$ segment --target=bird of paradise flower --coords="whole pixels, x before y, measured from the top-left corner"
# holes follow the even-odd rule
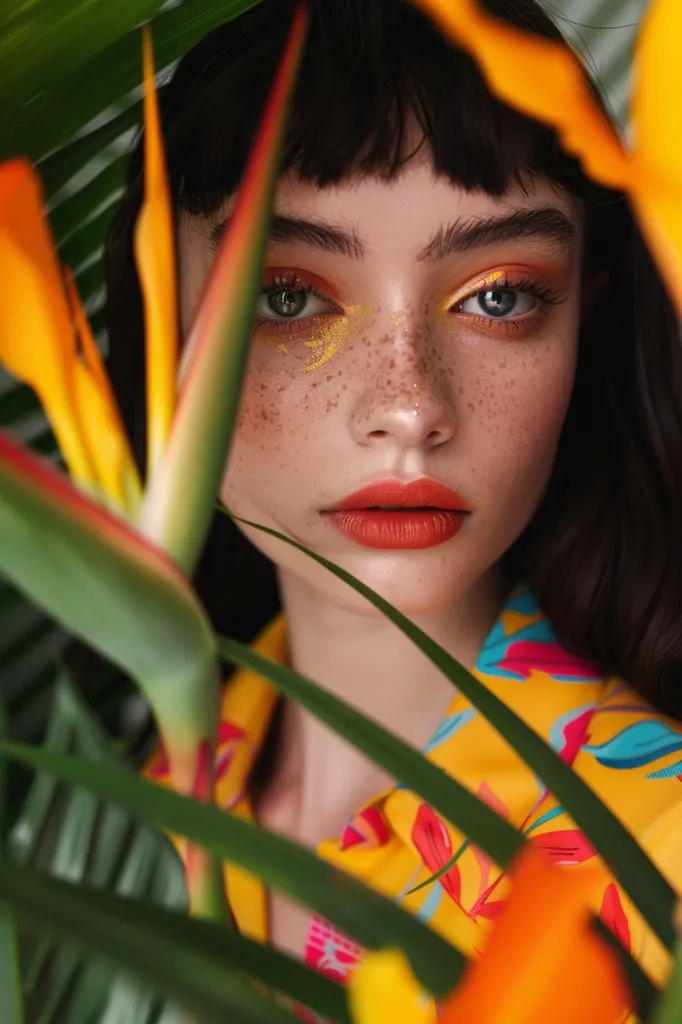
[[[3,537],[3,571],[39,606],[134,677],[152,706],[168,757],[172,784],[177,791],[206,800],[211,796],[214,735],[219,717],[217,641],[188,580],[209,523],[229,444],[245,362],[287,109],[305,36],[306,12],[301,4],[294,14],[288,39],[241,186],[231,227],[217,256],[179,366],[173,220],[155,87],[150,33],[143,36],[145,140],[144,201],[135,227],[135,255],[144,301],[147,367],[147,479],[141,481],[106,373],[70,273],[61,269],[45,217],[39,179],[28,161],[18,158],[0,166],[0,360],[13,376],[33,387],[42,402],[70,474],[70,479],[0,432],[0,533]],[[221,889],[219,866],[210,872],[202,850],[188,850],[186,866],[192,908],[205,911]]]

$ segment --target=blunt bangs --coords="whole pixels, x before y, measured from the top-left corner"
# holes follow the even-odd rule
[[[490,94],[472,58],[450,47],[426,17],[409,4],[392,0],[311,0],[309,34],[293,104],[281,167],[322,188],[355,176],[376,176],[390,181],[419,149],[428,148],[435,172],[467,190],[483,190],[495,197],[535,176],[547,179],[583,197],[590,189],[576,162],[562,152],[552,131],[509,109]],[[190,214],[211,215],[237,187],[279,58],[295,4],[289,0],[263,0],[257,7],[208,35],[180,64],[164,93],[162,106],[172,186],[177,209]],[[556,28],[537,6],[518,0],[510,20],[508,5],[495,0],[488,9],[543,37],[561,38]]]

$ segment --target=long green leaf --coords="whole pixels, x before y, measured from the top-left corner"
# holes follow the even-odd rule
[[[122,195],[125,183],[125,175],[128,159],[125,155],[109,162],[106,167],[85,186],[50,210],[50,220],[53,232],[58,248],[84,225],[91,222],[96,216],[115,203]]]
[[[12,910],[6,906],[0,908],[0,1020],[5,1024],[25,1024],[26,1019],[21,982],[16,924]],[[7,801],[7,765],[0,767],[0,829],[4,830]],[[7,734],[7,726],[4,706],[0,702],[0,736],[4,738]],[[4,849],[0,865],[0,875],[4,870]]]
[[[25,1024],[26,1017],[21,985],[16,921],[13,910],[4,905],[0,910],[0,1019],[3,1024]],[[5,871],[3,865],[0,875]]]
[[[294,13],[280,62],[240,187],[231,223],[214,262],[202,296],[196,320],[189,333],[180,374],[181,380],[180,396],[169,441],[162,460],[149,482],[141,519],[144,531],[169,553],[188,574],[192,572],[214,513],[215,496],[222,476],[239,405],[263,263],[287,115],[306,36],[307,16],[304,4],[300,3]],[[182,502],[183,514],[178,516],[178,502]]]
[[[247,646],[227,638],[219,638],[219,649],[222,656],[231,664],[250,669],[269,681],[281,692],[306,708],[388,771],[394,778],[415,792],[442,814],[446,820],[456,822],[458,827],[501,866],[506,866],[524,843],[522,836],[497,814],[468,790],[415,750],[378,724],[360,714],[345,702],[326,692],[310,681],[286,667],[275,662]]]
[[[37,895],[41,889],[56,896],[55,911],[46,913],[42,928],[54,929],[54,938],[59,941],[66,937],[84,942],[87,956],[111,953],[119,962],[120,966],[129,970],[135,966],[131,958],[137,954],[131,949],[122,960],[108,944],[110,929],[121,924],[137,929],[142,940],[152,944],[149,956],[163,956],[164,950],[158,947],[158,937],[162,936],[174,959],[192,950],[192,958],[200,957],[221,982],[229,989],[237,972],[341,1024],[350,1024],[344,988],[289,956],[238,934],[232,929],[207,920],[189,918],[184,913],[151,904],[147,901],[114,895],[85,885],[47,879],[44,873],[12,866],[8,875],[21,871],[23,892],[30,887],[30,901],[22,896],[17,904],[18,915],[26,909],[34,916],[43,909]],[[9,883],[4,887],[0,881],[0,892],[3,897],[8,893],[10,906],[14,904]],[[96,919],[83,930],[80,911]],[[66,905],[70,907],[81,904],[76,914],[59,912]],[[158,989],[164,997],[178,996],[173,991]],[[82,1009],[80,1000],[73,1006]]]
[[[225,963],[219,954],[221,947],[220,939],[207,931],[207,926],[168,911],[49,878],[38,872],[7,863],[0,874],[0,896],[35,929],[43,933],[46,928],[76,941],[82,948],[105,957],[155,988],[162,995],[177,1001],[206,1020],[222,1024],[227,1020],[240,1024],[293,1024],[295,1017],[260,994]],[[238,943],[232,939],[231,951]]]
[[[36,161],[68,140],[92,119],[123,98],[141,84],[140,34],[136,31],[126,35],[80,65],[71,73],[64,74],[29,104],[19,109],[7,99],[0,111],[0,159],[22,154]],[[254,5],[259,0],[187,0],[184,4],[159,14],[153,24],[155,58],[158,69],[166,67],[183,55],[213,28],[236,17]]]
[[[184,910],[187,906],[183,867],[168,838],[139,824],[115,806],[107,806],[84,791],[59,784],[53,777],[37,774],[8,840],[8,854],[17,862],[57,876]],[[129,1024],[148,1024],[155,1000],[148,989],[115,976],[62,941],[48,934],[36,949],[34,943],[26,951],[25,985],[30,1019],[43,1024],[59,1020],[60,1007],[67,1019],[99,1020],[120,1019]],[[56,682],[53,709],[45,743],[46,749],[122,767],[123,763],[111,740],[76,692],[67,673],[62,670]]]
[[[96,58],[101,51],[154,15],[163,0],[118,0],[114,3],[94,3],[90,0],[34,0],[34,2],[13,3],[11,8],[0,7],[0,96],[3,108],[17,109],[27,104],[43,91],[49,91],[55,80],[59,80],[66,68],[72,72],[81,65]]]
[[[361,594],[401,630],[453,683],[517,752],[563,805],[603,858],[639,911],[667,948],[672,948],[675,936],[672,919],[676,898],[675,892],[631,834],[599,798],[538,734],[470,673],[448,652],[377,593],[325,558],[271,528],[233,516],[235,520],[274,537],[306,554]]]
[[[133,103],[98,127],[84,133],[38,162],[38,168],[47,198],[62,190],[66,183],[95,158],[100,162],[107,157],[113,162],[121,156],[119,151],[114,156],[110,154],[111,147],[133,128],[141,126],[143,117],[141,100]],[[160,87],[159,94],[163,93]]]
[[[613,954],[617,959],[634,997],[634,1004],[639,1019],[647,1020],[658,995],[659,991],[640,965],[625,949],[620,941],[601,919],[594,917],[592,921],[592,926],[602,939],[610,948]]]
[[[154,704],[157,715],[163,710],[163,728],[169,733],[189,734],[195,725],[206,736],[207,695],[215,679],[216,641],[206,617],[186,580],[169,559],[124,523],[78,493],[65,478],[0,433],[0,569],[37,604],[73,633],[84,639],[137,680],[144,681],[150,698],[163,697]]]
[[[381,896],[300,846],[280,836],[269,833],[246,821],[175,793],[108,765],[86,762],[14,743],[0,742],[0,754],[33,766],[116,804],[150,824],[189,838],[223,860],[232,861],[262,878],[266,884],[283,891],[337,925],[369,949],[395,944],[403,949],[423,985],[440,997],[455,984],[464,964],[463,955],[393,902]]]
[[[675,959],[667,987],[662,994],[651,1019],[652,1024],[679,1024],[682,1019],[682,938],[678,938],[675,948]]]

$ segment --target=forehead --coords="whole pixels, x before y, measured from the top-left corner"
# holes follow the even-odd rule
[[[279,179],[275,197],[271,241],[306,242],[306,228],[331,228],[333,233],[348,240],[337,251],[363,260],[377,253],[406,253],[422,259],[426,253],[432,262],[453,251],[453,245],[441,246],[437,243],[453,231],[460,240],[463,233],[467,235],[466,249],[479,248],[499,242],[532,237],[566,248],[582,234],[582,207],[578,200],[554,183],[539,177],[528,177],[512,185],[499,197],[478,189],[468,189],[435,172],[429,159],[418,156],[408,162],[395,177],[388,179],[376,175],[350,176],[339,183],[322,187],[303,179],[295,172],[284,173]],[[209,221],[209,225],[229,221],[236,200],[232,196]],[[498,224],[508,223],[507,231],[475,231],[478,225]],[[303,230],[291,230],[291,222],[305,225]]]
[[[424,164],[409,167],[389,182],[375,177],[351,179],[337,185],[320,188],[293,175],[286,175],[280,181],[276,194],[275,209],[279,213],[338,225],[354,233],[371,253],[373,242],[385,237],[395,243],[402,239],[406,245],[423,242],[446,223],[465,223],[495,217],[506,217],[516,212],[549,209],[560,211],[577,228],[581,222],[581,213],[578,201],[551,183],[538,179],[523,185],[513,185],[503,196],[495,197],[481,190],[469,191],[436,174]]]

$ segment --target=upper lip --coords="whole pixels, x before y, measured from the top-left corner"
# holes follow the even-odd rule
[[[409,482],[394,480],[378,481],[350,494],[335,505],[330,511],[343,511],[365,509],[381,506],[387,506],[411,508],[423,508],[428,507],[465,512],[470,511],[463,499],[455,492],[438,482],[427,478],[422,478]]]

